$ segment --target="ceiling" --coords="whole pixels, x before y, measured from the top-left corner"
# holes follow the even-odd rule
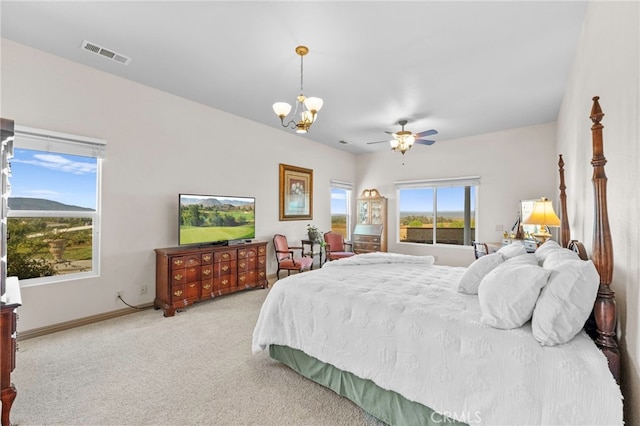
[[[416,132],[436,128],[436,142],[506,129],[551,122],[556,119],[579,38],[587,3],[580,1],[470,1],[344,1],[255,2],[245,1],[85,1],[1,1],[1,37],[288,132],[294,132],[281,126],[270,105],[279,100],[293,103],[300,90],[300,57],[295,54],[296,45],[307,45],[311,51],[304,59],[304,94],[325,99],[317,120],[305,138],[356,154],[390,149],[387,144],[366,144],[390,138],[383,132],[399,130],[397,120],[408,119],[407,129]],[[81,49],[85,40],[131,58],[127,66]]]

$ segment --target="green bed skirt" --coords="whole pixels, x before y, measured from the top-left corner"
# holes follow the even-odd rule
[[[382,389],[370,380],[360,378],[349,372],[343,371],[329,364],[324,363],[298,350],[283,346],[275,345],[270,345],[269,349],[270,357],[286,365],[303,376],[334,391],[338,394],[347,398],[376,418],[390,425],[425,425],[429,426],[446,425],[461,426],[465,424],[439,414],[427,407],[419,403],[410,401],[395,392]]]

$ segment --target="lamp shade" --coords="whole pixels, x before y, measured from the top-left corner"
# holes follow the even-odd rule
[[[275,113],[280,117],[284,117],[288,115],[291,110],[292,106],[289,104],[285,102],[275,102],[272,107]]]
[[[323,100],[322,98],[314,97],[309,97],[304,101],[305,105],[309,111],[312,111],[319,112],[323,105]]]
[[[531,213],[522,223],[532,225],[540,225],[554,227],[560,226],[560,220],[555,212],[551,201],[543,197],[534,203],[533,209]]]

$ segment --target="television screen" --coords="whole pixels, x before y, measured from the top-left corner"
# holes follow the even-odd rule
[[[255,238],[255,197],[218,196],[214,195],[179,194],[179,245],[208,244],[224,243],[233,240],[251,239]]]

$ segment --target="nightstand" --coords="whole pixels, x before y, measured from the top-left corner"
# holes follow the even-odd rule
[[[515,241],[521,241],[524,245],[527,252],[527,253],[531,253],[535,252],[538,246],[537,242],[535,240],[529,239],[518,240],[509,238],[503,238],[502,241],[502,246],[508,245],[513,243]]]

